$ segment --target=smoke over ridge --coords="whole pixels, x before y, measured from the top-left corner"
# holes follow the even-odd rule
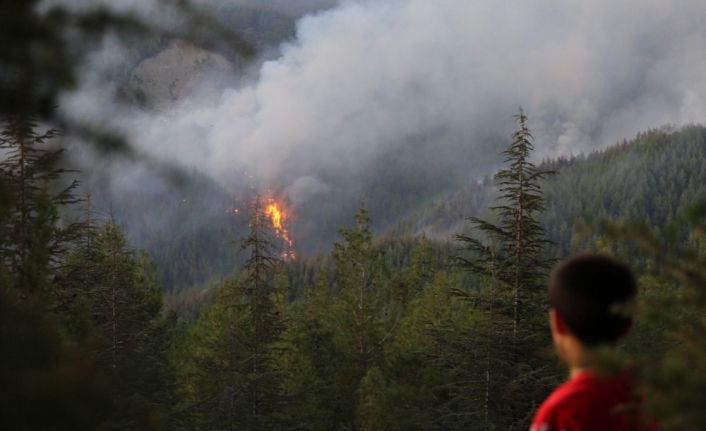
[[[514,125],[511,118],[520,104],[529,115],[539,157],[587,151],[666,123],[678,125],[706,120],[706,8],[700,0],[628,0],[564,1],[381,0],[377,1],[345,1],[331,9],[303,17],[298,21],[296,37],[279,48],[279,58],[263,63],[254,79],[223,82],[216,93],[194,94],[166,113],[139,112],[105,102],[113,89],[87,71],[84,89],[65,98],[62,109],[118,127],[137,147],[150,154],[207,172],[227,187],[242,187],[243,171],[256,177],[258,183],[284,188],[301,204],[347,198],[359,201],[366,189],[374,188],[390,170],[438,180],[446,187],[460,184],[478,174],[488,172],[499,151],[497,136],[507,138]],[[107,67],[121,55],[101,53],[92,68]],[[104,52],[120,52],[120,42],[107,37]]]

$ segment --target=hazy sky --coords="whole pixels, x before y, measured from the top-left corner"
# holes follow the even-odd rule
[[[437,169],[440,176],[462,170],[465,162],[488,160],[487,150],[477,150],[488,136],[508,136],[514,126],[512,118],[520,105],[528,112],[539,156],[575,153],[605,146],[644,130],[666,124],[702,123],[706,118],[706,6],[702,0],[509,0],[505,1],[447,0],[349,0],[330,10],[300,19],[295,39],[281,46],[278,59],[264,63],[253,81],[224,85],[217,96],[206,100],[195,95],[165,114],[137,112],[107,102],[112,89],[92,71],[120,62],[120,41],[107,38],[104,51],[85,67],[84,88],[64,99],[61,108],[123,129],[138,147],[151,154],[205,170],[227,186],[246,170],[264,183],[280,187],[294,186],[304,200],[311,194],[356,194],[350,190],[338,190],[391,154],[409,152],[404,165],[413,170]],[[347,180],[333,184],[328,179],[332,172]]]

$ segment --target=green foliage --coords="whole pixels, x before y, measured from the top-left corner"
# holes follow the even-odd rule
[[[470,339],[476,339],[485,317],[468,302],[460,300],[454,292],[459,283],[448,275],[440,274],[423,284],[421,296],[410,302],[400,323],[394,339],[385,346],[384,360],[367,374],[363,383],[364,392],[368,394],[363,417],[364,429],[414,430],[471,429],[483,422],[483,418],[477,406],[482,406],[482,399],[475,399],[476,392],[467,390],[470,382],[482,381],[482,364],[475,355],[467,355],[467,351],[458,350],[459,342],[465,345]]]
[[[546,208],[539,214],[539,219],[551,244],[547,244],[548,255],[563,256],[583,250],[595,242],[596,237],[576,235],[576,226],[602,218],[645,223],[653,227],[660,227],[671,222],[691,203],[704,198],[706,179],[706,126],[692,125],[677,129],[661,128],[638,134],[636,138],[589,154],[548,160],[539,165],[537,169],[555,171],[559,175],[546,177],[540,183],[545,199]],[[487,177],[480,181],[474,182],[455,193],[423,206],[397,224],[393,231],[399,234],[426,232],[436,237],[445,237],[453,232],[464,231],[463,220],[467,216],[486,217],[485,210],[500,195],[497,186]]]
[[[3,429],[44,430],[48,429],[65,430],[95,430],[109,410],[108,388],[100,378],[89,359],[84,357],[80,348],[73,348],[64,342],[58,322],[41,298],[29,297],[12,288],[12,274],[1,268],[0,273],[0,370],[0,408],[1,422]]]
[[[545,191],[547,207],[542,217],[542,222],[554,244],[552,248],[555,254],[564,255],[583,249],[595,241],[596,237],[575,235],[575,224],[590,223],[600,219],[646,224],[653,227],[665,226],[678,218],[689,204],[704,198],[706,191],[706,128],[702,126],[689,126],[677,130],[659,129],[640,134],[633,140],[588,155],[548,162],[547,166],[558,171],[558,180],[549,179],[541,184]]]
[[[286,403],[279,418],[284,429],[377,429],[379,406],[377,400],[382,398],[387,380],[386,373],[393,370],[386,365],[386,348],[396,339],[407,304],[422,295],[424,286],[434,278],[436,269],[444,264],[439,254],[428,241],[391,239],[374,242],[370,228],[371,221],[364,207],[356,213],[354,227],[339,230],[343,241],[336,244],[329,260],[323,260],[313,281],[302,289],[304,294],[289,306],[287,325],[281,343],[283,350],[279,360]]]
[[[57,166],[63,150],[50,148],[52,141],[57,135],[56,130],[49,130],[42,134],[37,133],[34,120],[17,116],[6,118],[0,137],[0,151],[5,151],[5,156],[0,163],[0,168],[12,205],[7,207],[7,213],[2,228],[4,241],[0,241],[0,260],[16,275],[17,289],[47,289],[48,268],[51,263],[55,263],[69,240],[74,239],[77,226],[71,225],[63,229],[58,226],[59,216],[55,206],[77,202],[72,193],[77,185],[76,181],[54,193],[49,187],[54,186],[65,171]]]
[[[706,331],[706,216],[706,204],[701,203],[691,207],[671,225],[658,230],[647,228],[638,224],[607,223],[602,226],[601,231],[614,241],[637,243],[641,254],[646,258],[652,274],[641,278],[642,293],[637,315],[638,323],[637,334],[624,348],[629,354],[628,360],[639,370],[642,381],[645,385],[646,409],[650,417],[658,420],[661,430],[700,430],[706,428],[706,415],[703,406],[706,401],[706,362],[704,356],[706,345],[703,335]]]
[[[55,225],[58,219],[54,201],[62,202],[60,193],[54,200],[48,190],[51,181],[56,180],[61,171],[55,167],[59,153],[37,147],[53,137],[53,131],[41,136],[35,133],[33,124],[17,116],[5,121],[0,140],[4,158],[0,164],[0,284],[0,377],[0,398],[3,427],[10,429],[93,429],[106,410],[107,400],[101,394],[101,384],[95,381],[90,361],[81,358],[81,351],[65,344],[61,328],[53,311],[54,304],[51,263],[61,259],[61,247],[51,246],[61,243],[61,230]]]
[[[351,417],[351,399],[341,391],[343,366],[340,362],[342,353],[335,336],[336,329],[331,314],[334,307],[334,299],[329,290],[328,284],[321,272],[317,282],[307,288],[306,297],[291,304],[288,308],[286,317],[287,327],[280,340],[281,352],[276,361],[282,379],[279,387],[283,397],[282,410],[274,417],[282,429],[330,430],[345,429],[345,421]]]
[[[475,217],[470,219],[473,226],[484,236],[488,243],[469,235],[459,234],[456,238],[463,243],[469,252],[476,253],[472,259],[460,257],[460,264],[473,273],[488,277],[497,281],[511,289],[513,294],[513,317],[515,327],[520,323],[520,303],[522,295],[534,293],[544,288],[544,276],[551,261],[544,259],[543,248],[548,242],[544,236],[544,231],[537,218],[544,209],[544,198],[540,189],[540,181],[553,172],[537,169],[528,159],[533,148],[532,136],[527,126],[527,118],[521,110],[516,117],[519,127],[513,136],[513,142],[509,148],[502,153],[506,156],[507,168],[501,170],[494,176],[500,190],[499,205],[491,207],[498,219],[497,225]]]
[[[233,242],[248,232],[247,217],[233,213],[234,200],[223,188],[202,174],[187,172],[178,184],[166,182],[158,177],[150,176],[144,181],[155,182],[157,186],[115,195],[94,194],[93,198],[97,213],[112,208],[111,212],[123,227],[131,245],[147,250],[157,265],[159,282],[167,292],[175,294],[188,288],[221,281],[223,277],[231,274],[235,265],[242,265],[243,259],[239,257]],[[110,187],[110,182],[96,181],[86,186],[93,190],[100,190]]]
[[[185,323],[164,310],[156,267],[145,253],[135,253],[115,221],[97,226],[88,198],[85,221],[63,225],[60,208],[74,202],[71,183],[62,185],[61,152],[51,146],[56,132],[37,134],[35,124],[13,116],[0,136],[4,159],[0,163],[0,366],[0,415],[3,429],[138,430],[182,429],[433,430],[526,428],[529,416],[558,379],[554,361],[547,358],[548,337],[542,295],[545,288],[546,244],[540,218],[546,185],[556,197],[568,192],[528,161],[533,147],[524,115],[519,113],[519,128],[506,155],[509,167],[497,175],[501,203],[491,208],[496,221],[472,220],[477,236],[460,235],[468,253],[461,260],[463,268],[449,266],[455,252],[449,244],[413,237],[387,236],[375,240],[366,208],[358,210],[353,227],[340,229],[341,238],[329,255],[289,262],[283,270],[259,198],[252,205],[248,236],[240,243],[247,253],[240,269],[212,291],[197,290],[180,299],[191,314]],[[638,199],[636,214],[652,211],[642,230],[637,223],[604,226],[605,235],[573,236],[574,246],[622,254],[642,273],[638,325],[632,338],[622,347],[645,386],[647,411],[658,418],[662,429],[700,430],[706,427],[704,414],[706,303],[705,209],[676,210],[703,191],[702,170],[703,128],[694,127],[672,134],[652,132],[639,138],[637,150],[625,146],[579,161],[555,163],[576,190],[592,183],[581,167],[625,163],[634,168],[669,158],[663,166],[677,166],[682,155],[686,173],[673,181],[660,180],[652,186],[674,192],[652,207]],[[611,207],[589,190],[581,195],[587,212]],[[642,159],[624,155],[633,150],[650,153]],[[673,138],[673,153],[663,144]],[[614,241],[615,235],[635,241]]]
[[[179,379],[181,407],[186,418],[187,428],[213,428],[228,429],[235,426],[238,414],[247,411],[246,400],[242,399],[241,392],[247,384],[248,358],[245,346],[252,333],[250,324],[246,297],[236,290],[238,280],[230,280],[222,288],[215,304],[203,314],[197,323],[190,330],[180,354],[183,358],[179,366]]]
[[[332,254],[334,265],[334,283],[333,288],[336,293],[332,313],[336,319],[333,324],[335,329],[335,338],[340,354],[338,361],[343,371],[338,373],[339,389],[349,408],[345,415],[337,420],[353,427],[358,427],[358,411],[364,407],[365,392],[361,390],[361,383],[367,372],[377,365],[381,359],[385,340],[390,336],[397,319],[396,311],[388,306],[389,299],[386,294],[381,276],[381,262],[378,250],[373,245],[370,219],[366,209],[362,206],[354,217],[356,225],[352,228],[339,230],[343,242],[335,244]]]
[[[531,414],[547,389],[543,380],[552,378],[537,354],[550,343],[544,327],[543,293],[546,288],[546,273],[551,261],[544,257],[543,249],[547,242],[538,218],[544,207],[544,199],[540,187],[540,180],[552,173],[537,169],[528,159],[533,149],[531,134],[527,126],[527,118],[521,110],[517,117],[518,129],[513,136],[513,142],[504,153],[508,167],[499,171],[495,177],[500,190],[499,205],[491,207],[498,220],[497,224],[471,217],[470,222],[483,238],[460,234],[456,238],[464,244],[467,255],[458,258],[461,267],[478,276],[483,287],[477,292],[462,292],[466,299],[478,304],[487,315],[489,324],[480,341],[472,338],[458,341],[467,353],[483,351],[485,364],[485,387],[470,384],[465,391],[483,390],[486,425],[506,429],[527,429]],[[519,396],[511,394],[526,387],[533,388]]]
[[[60,180],[64,170],[57,167],[62,151],[48,148],[56,132],[37,134],[35,124],[17,116],[7,120],[1,135],[5,158],[0,163],[0,224],[2,231],[0,265],[0,328],[2,343],[0,398],[3,402],[3,425],[11,429],[166,429],[172,402],[170,384],[173,379],[168,359],[171,323],[161,312],[161,290],[154,280],[154,271],[145,255],[137,257],[126,248],[124,239],[117,226],[109,222],[97,235],[89,217],[87,223],[65,223],[62,227],[58,208],[76,202],[71,193],[76,183],[61,187]]]
[[[241,429],[256,430],[272,428],[272,416],[279,402],[279,394],[277,390],[278,375],[274,364],[278,350],[275,344],[282,330],[279,290],[284,288],[273,283],[273,278],[280,264],[272,244],[272,233],[268,225],[261,198],[257,195],[250,210],[250,233],[241,243],[242,249],[249,252],[242,273],[228,280],[221,288],[215,303],[199,320],[190,333],[183,348],[185,357],[180,368],[180,378],[183,401],[182,409],[186,411],[186,423],[198,427],[214,427],[220,429]]]
[[[137,255],[126,247],[125,240],[119,228],[110,222],[93,235],[92,240],[73,252],[57,275],[57,291],[59,305],[70,339],[82,346],[86,355],[105,379],[110,382],[111,414],[101,425],[100,429],[165,429],[168,425],[168,418],[173,401],[173,371],[169,361],[174,325],[172,319],[162,313],[162,300],[160,287],[156,282],[155,271],[149,258],[143,254]]]
[[[335,269],[334,288],[337,292],[336,308],[340,320],[337,333],[341,338],[340,342],[347,347],[347,353],[352,366],[361,377],[370,366],[378,361],[381,351],[380,341],[384,335],[384,314],[382,310],[385,301],[379,276],[380,272],[380,261],[377,255],[378,251],[373,247],[369,216],[365,208],[361,208],[355,216],[356,227],[349,229],[341,229],[340,233],[344,242],[335,244],[332,255]]]

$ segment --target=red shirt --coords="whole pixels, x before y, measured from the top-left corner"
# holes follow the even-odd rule
[[[621,430],[630,431],[639,429],[638,411],[635,407],[635,401],[629,380],[626,376],[602,377],[588,371],[583,371],[575,377],[559,386],[544,402],[540,407],[535,416],[530,431],[613,431]]]

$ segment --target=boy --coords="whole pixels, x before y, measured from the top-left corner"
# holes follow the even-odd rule
[[[597,255],[580,255],[565,260],[555,267],[550,278],[549,293],[551,331],[558,356],[570,368],[570,379],[556,389],[539,408],[532,423],[531,431],[638,430],[640,424],[634,396],[629,377],[625,375],[605,375],[598,372],[595,356],[599,348],[616,344],[631,328],[632,320],[626,313],[625,306],[633,301],[636,293],[636,282],[629,268],[609,257]]]

